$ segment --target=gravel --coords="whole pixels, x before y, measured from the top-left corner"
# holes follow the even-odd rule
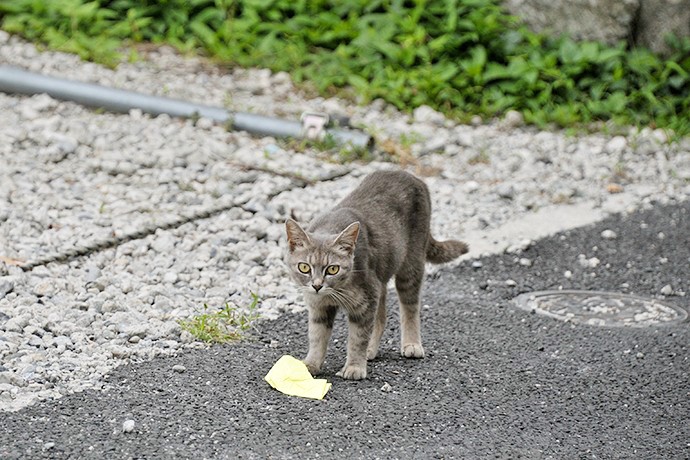
[[[601,236],[602,238],[607,239],[616,239],[617,237],[617,233],[612,230],[608,229],[607,229],[603,231],[602,230]]]
[[[135,425],[135,421],[130,419],[129,419],[123,422],[123,424],[122,429],[123,433],[130,433],[134,431]]]
[[[558,230],[594,222],[609,214],[684,200],[690,195],[690,140],[668,143],[666,134],[657,130],[632,130],[624,136],[538,131],[511,112],[504,120],[474,120],[470,126],[455,123],[427,106],[406,115],[378,100],[362,107],[337,98],[308,98],[293,86],[287,74],[258,69],[219,70],[200,58],[184,58],[165,47],[143,53],[144,60],[108,69],[63,53],[39,52],[33,45],[0,31],[0,61],[41,73],[291,119],[308,110],[341,115],[376,135],[379,147],[369,163],[344,162],[339,151],[326,152],[277,139],[227,131],[207,120],[177,120],[164,115],[153,118],[137,110],[125,115],[101,113],[42,95],[25,98],[0,93],[0,294],[0,410],[17,410],[34,402],[92,388],[105,389],[104,377],[121,363],[177,354],[180,349],[205,347],[180,328],[177,321],[226,304],[243,309],[251,303],[253,293],[260,297],[259,312],[266,318],[304,309],[296,290],[284,280],[282,222],[293,212],[302,222],[334,204],[370,171],[403,166],[424,178],[433,193],[433,230],[438,238],[457,237],[470,242],[470,258],[493,252],[512,252],[518,265],[529,268],[533,261],[521,255],[535,239]],[[600,263],[593,252],[578,259],[581,268],[594,268]],[[602,238],[617,238],[613,227]],[[673,287],[671,293],[687,290],[687,286]]]

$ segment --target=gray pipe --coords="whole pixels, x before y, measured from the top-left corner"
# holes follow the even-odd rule
[[[242,112],[230,112],[223,108],[194,103],[97,85],[37,74],[10,66],[0,65],[0,92],[30,95],[44,93],[56,99],[71,101],[87,106],[119,113],[127,113],[132,109],[140,109],[144,112],[153,115],[167,114],[176,117],[204,117],[238,130],[246,131],[252,134],[299,138],[306,137],[302,123]],[[330,137],[339,144],[347,144],[357,148],[370,148],[374,145],[372,137],[360,131],[333,128],[325,130],[325,135]]]

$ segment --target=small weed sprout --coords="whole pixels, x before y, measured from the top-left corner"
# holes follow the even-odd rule
[[[415,131],[411,131],[408,133],[402,133],[400,136],[400,143],[401,147],[407,150],[411,149],[412,145],[423,141],[424,137],[419,133]]]
[[[189,319],[183,319],[177,321],[180,327],[199,340],[208,343],[227,343],[241,340],[246,337],[245,333],[251,328],[260,315],[257,311],[259,300],[258,294],[252,293],[252,301],[246,311],[242,310],[236,306],[232,306],[227,303],[219,310],[211,311],[206,303],[203,307],[203,312]]]
[[[480,151],[474,156],[469,159],[468,162],[469,165],[485,164],[489,164],[491,161],[490,157],[486,149],[480,149]]]

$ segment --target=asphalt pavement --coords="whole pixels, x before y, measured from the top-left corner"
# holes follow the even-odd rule
[[[469,260],[429,275],[423,295],[423,330],[426,358],[410,361],[399,357],[397,307],[391,309],[379,357],[370,364],[367,381],[345,381],[335,376],[344,359],[345,321],[340,317],[325,367],[325,375],[334,385],[321,402],[286,396],[269,387],[262,378],[282,354],[302,355],[306,350],[306,315],[291,314],[260,324],[248,342],[185,352],[180,355],[119,367],[107,378],[111,386],[107,392],[88,391],[37,404],[14,413],[3,413],[0,423],[0,458],[197,459],[329,458],[404,459],[455,458],[596,459],[690,459],[690,323],[684,322],[641,328],[607,328],[563,322],[516,308],[512,299],[520,293],[551,289],[579,289],[612,291],[656,298],[667,284],[675,291],[665,300],[688,311],[690,305],[690,203],[655,205],[650,210],[612,217],[594,225],[538,240],[521,254],[501,254],[480,259],[481,267]],[[600,259],[596,268],[579,263],[580,254]],[[614,230],[617,238],[602,238],[603,230]],[[122,430],[127,420],[134,420],[132,431]],[[172,370],[175,364],[187,368],[183,373]]]

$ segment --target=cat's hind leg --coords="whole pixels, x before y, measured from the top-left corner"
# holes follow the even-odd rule
[[[377,308],[375,320],[372,333],[367,350],[367,360],[373,360],[377,355],[381,338],[385,329],[386,321],[386,291],[385,286],[381,291]]]
[[[400,304],[401,342],[401,354],[406,357],[411,358],[424,358],[424,353],[421,337],[420,300],[420,292],[424,276],[424,262],[423,258],[411,258],[409,257],[396,275],[395,282]]]
[[[330,339],[337,310],[337,306],[309,307],[308,331],[309,347],[307,355],[303,360],[309,371],[313,375],[319,374],[325,359],[328,343]]]

